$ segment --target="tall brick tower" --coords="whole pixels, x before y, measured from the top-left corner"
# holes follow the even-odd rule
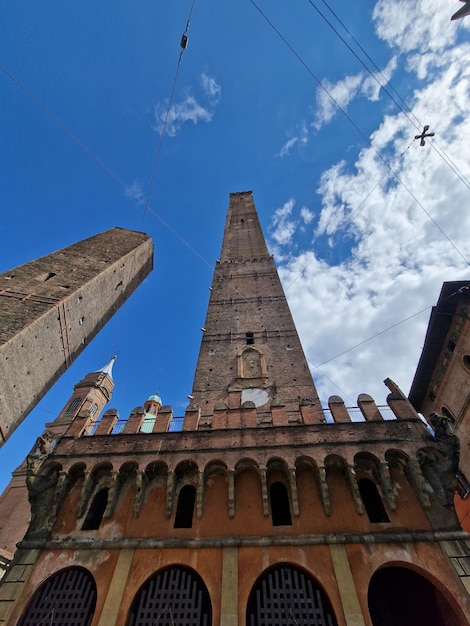
[[[145,234],[118,228],[114,228],[4,273],[0,275],[0,447],[4,442],[98,332],[150,272],[153,264],[153,247],[151,239]]]
[[[273,259],[268,253],[251,193],[231,194],[225,229],[221,258],[217,262],[194,381],[192,402],[200,408],[202,422],[211,421],[215,411],[225,407],[238,408],[248,402],[265,409],[267,419],[272,405],[285,407],[290,422],[302,422],[301,406],[309,416],[309,421],[320,422],[325,421],[318,397],[280,281]]]
[[[373,626],[469,626],[470,553],[467,534],[460,529],[452,504],[459,444],[442,419],[434,420],[435,436],[431,435],[403,393],[389,378],[388,407],[379,409],[369,395],[360,394],[356,413],[350,413],[339,396],[330,397],[327,408],[321,408],[273,263],[266,250],[250,192],[231,194],[221,259],[217,264],[192,394],[184,417],[174,418],[158,393],[133,410],[122,424],[115,409],[106,411],[94,432],[90,415],[76,415],[51,452],[32,451],[26,478],[31,506],[31,522],[0,588],[0,623],[27,626],[49,623],[82,626]]]

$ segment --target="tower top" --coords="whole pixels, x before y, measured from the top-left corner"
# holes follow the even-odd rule
[[[113,380],[112,375],[112,369],[117,356],[113,356],[110,360],[105,366],[98,370],[98,371],[108,375],[111,379],[112,380]]]
[[[273,259],[269,254],[255,206],[252,191],[231,193],[225,226],[221,256],[216,266],[191,397],[191,405],[200,407],[202,423],[212,423],[213,415],[223,410],[254,406],[264,412],[266,421],[273,407],[284,407],[291,423],[302,422],[302,406],[312,406],[318,422],[324,419],[318,397],[282,287]]]

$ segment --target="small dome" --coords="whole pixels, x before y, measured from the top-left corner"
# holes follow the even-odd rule
[[[152,401],[160,404],[161,405],[162,405],[162,401],[158,394],[157,393],[150,396],[147,401]]]

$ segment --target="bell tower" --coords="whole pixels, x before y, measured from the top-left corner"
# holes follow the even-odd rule
[[[290,423],[302,422],[300,406],[311,406],[315,414],[314,421],[323,422],[324,416],[302,347],[282,287],[273,259],[268,252],[253,200],[252,192],[231,193],[220,260],[217,260],[192,392],[192,403],[200,408],[202,421],[206,423],[211,420],[214,410],[234,409],[252,402],[258,410],[269,412],[272,406],[284,406]]]

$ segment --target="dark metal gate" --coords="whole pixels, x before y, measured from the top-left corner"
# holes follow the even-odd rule
[[[211,626],[212,620],[212,614],[210,598],[205,584],[197,573],[189,569],[178,567],[170,567],[159,572],[147,581],[139,591],[132,605],[128,621],[128,626]]]
[[[26,612],[20,620],[17,626],[36,626],[40,624],[58,626],[89,626],[92,620],[96,603],[96,587],[93,577],[87,570],[80,568],[69,568],[50,577],[36,592]]]
[[[298,568],[288,565],[280,565],[267,570],[256,582],[250,594],[247,609],[247,626],[310,626],[336,626],[336,621],[328,599],[313,578]]]

